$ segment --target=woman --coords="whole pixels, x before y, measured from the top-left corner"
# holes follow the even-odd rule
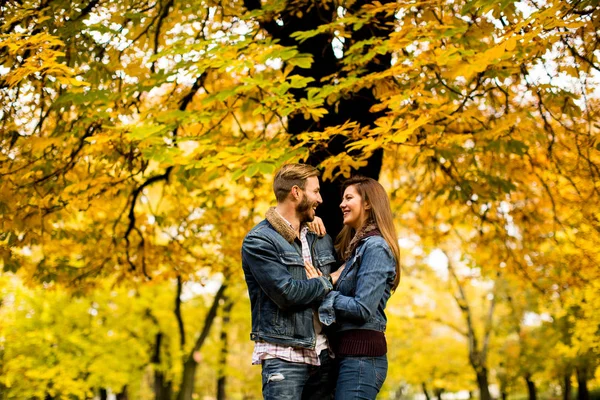
[[[375,399],[382,386],[387,374],[387,345],[384,333],[387,320],[384,310],[388,299],[397,286],[400,278],[399,249],[388,196],[382,186],[374,179],[363,177],[354,177],[344,183],[343,200],[341,204],[344,226],[336,241],[336,250],[345,261],[344,266],[332,274],[332,281],[336,283],[334,290],[327,295],[319,309],[319,316],[322,323],[328,326],[335,322],[330,339],[339,367],[335,399]],[[306,269],[308,278],[319,276],[319,272],[307,263]]]

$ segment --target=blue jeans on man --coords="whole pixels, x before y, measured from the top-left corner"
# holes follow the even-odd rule
[[[275,358],[262,361],[262,375],[263,397],[266,400],[310,400],[331,399],[336,376],[334,360],[330,358],[327,349],[320,353],[321,366],[290,362]]]

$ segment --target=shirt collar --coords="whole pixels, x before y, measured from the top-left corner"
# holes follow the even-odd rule
[[[308,232],[308,227],[306,224],[302,224],[301,226],[300,233],[301,237],[305,236]],[[286,219],[275,209],[275,210],[280,217],[295,231],[296,231],[295,227]]]

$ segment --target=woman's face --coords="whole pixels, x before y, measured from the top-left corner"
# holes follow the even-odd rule
[[[344,192],[342,202],[340,205],[343,215],[343,223],[348,226],[356,230],[360,228],[366,218],[366,207],[365,203],[357,191],[354,185],[350,185]]]

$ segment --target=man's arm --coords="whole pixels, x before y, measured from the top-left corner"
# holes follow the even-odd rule
[[[254,235],[245,238],[242,248],[243,261],[267,296],[276,303],[278,307],[283,309],[297,305],[308,305],[322,298],[332,290],[332,286],[326,277],[308,280],[294,280],[286,266],[282,264],[273,246],[266,238]]]

